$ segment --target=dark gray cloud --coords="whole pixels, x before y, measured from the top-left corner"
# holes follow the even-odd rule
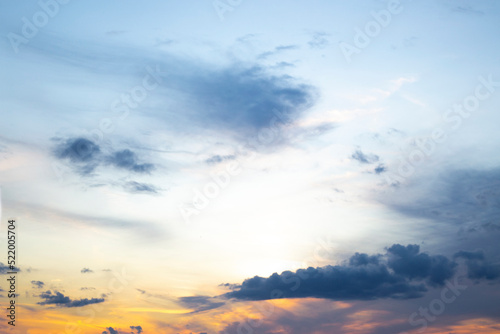
[[[11,271],[17,272],[22,271],[19,268],[14,266],[12,270],[8,265],[4,265],[1,261],[0,263],[0,274],[6,274]]]
[[[385,266],[368,265],[364,266],[329,266],[318,268],[299,269],[295,272],[286,271],[281,274],[275,273],[268,278],[264,278],[256,276],[244,281],[240,289],[227,293],[225,297],[247,300],[263,300],[281,298],[303,298],[310,297],[340,300],[350,300],[354,299],[365,300],[380,298],[400,298],[405,299],[421,297],[426,290],[424,284],[412,285],[403,277],[391,274]]]
[[[3,264],[4,263],[0,263],[0,274],[5,274],[9,271],[10,271],[9,267],[8,266]]]
[[[375,162],[379,161],[379,157],[377,155],[373,154],[366,154],[364,153],[360,150],[356,150],[351,156],[351,158],[360,162],[360,163],[367,164],[375,163]]]
[[[109,332],[109,334],[119,334],[118,330],[116,330],[112,327],[108,327],[106,328]],[[102,334],[108,334],[108,332],[107,331],[103,331]]]
[[[44,282],[40,281],[32,280],[31,283],[37,288],[41,288],[45,285]]]
[[[498,240],[500,229],[500,168],[480,170],[476,169],[458,170],[446,170],[414,176],[411,181],[397,188],[381,201],[392,209],[407,216],[425,220],[420,226],[423,233],[431,233],[436,236],[441,248],[445,250],[448,254],[452,254],[461,249],[483,249],[488,256],[475,252],[460,252],[455,254],[455,259],[462,258],[468,270],[468,278],[476,280],[495,280],[500,273],[497,263],[500,258],[498,255],[500,250]],[[484,259],[478,258],[484,256]]]
[[[468,273],[468,277],[471,279],[481,279],[492,280],[497,279],[500,275],[500,265],[494,264],[487,260],[483,252],[481,251],[470,252],[468,251],[460,251],[454,254],[454,258],[461,258],[465,259],[465,263],[467,267]]]
[[[41,298],[45,300],[36,304],[43,305],[55,305],[61,307],[82,307],[90,304],[94,304],[103,302],[106,300],[103,298],[95,298],[87,299],[87,298],[76,300],[72,300],[68,297],[57,291],[53,292],[49,290],[39,295],[40,299]]]
[[[315,90],[310,86],[298,83],[292,77],[271,75],[267,69],[255,66],[251,67],[234,66],[226,69],[214,72],[205,70],[203,77],[194,77],[180,78],[176,85],[180,85],[182,80],[186,81],[180,89],[186,90],[186,94],[190,97],[190,110],[195,113],[186,121],[193,125],[208,127],[214,129],[223,129],[227,132],[233,133],[236,137],[254,135],[261,129],[272,126],[278,126],[288,123],[314,104],[315,100]]]
[[[143,330],[142,326],[129,326],[129,327],[132,331],[126,333],[136,334],[140,334],[144,331]],[[101,333],[104,334],[120,334],[120,332],[119,330],[112,327],[106,327],[106,330]]]
[[[77,173],[83,176],[91,175],[99,164],[101,150],[99,146],[92,141],[85,138],[78,137],[74,138],[70,138],[61,143],[54,149],[54,153],[57,158],[64,160],[68,160],[72,163],[74,168]]]
[[[396,244],[388,248],[389,261],[388,259],[388,267],[392,269],[396,274],[401,275],[410,279],[427,279],[429,283],[436,285],[443,285],[445,281],[454,275],[457,264],[444,256],[440,255],[431,256],[424,253],[420,253],[420,247],[417,245],[407,245],[406,247],[398,244]]]
[[[350,266],[360,266],[372,264],[375,265],[379,265],[380,263],[381,255],[370,255],[363,253],[358,253],[356,252],[349,260],[348,262]]]
[[[99,146],[93,142],[85,138],[70,138],[56,148],[55,151],[56,156],[62,159],[68,159],[74,162],[81,163],[85,162],[89,162],[95,159],[99,154],[101,150]]]
[[[485,258],[485,256],[483,252],[481,251],[469,252],[471,251],[460,251],[454,254],[454,258],[463,258],[469,260],[484,260]]]
[[[81,268],[81,273],[93,273],[93,270],[92,270],[88,268],[83,268],[82,270]]]
[[[371,255],[356,253],[343,265],[330,266],[314,268],[300,269],[295,272],[287,271],[280,274],[275,273],[267,278],[256,276],[244,281],[239,288],[225,294],[224,297],[248,300],[260,300],[280,298],[299,298],[312,297],[339,300],[367,300],[381,298],[409,299],[421,297],[427,291],[426,282],[432,285],[441,285],[455,273],[456,263],[441,255],[431,256],[420,252],[419,245],[412,245],[404,246],[396,244],[389,248],[386,255]]]
[[[472,279],[483,279],[492,280],[497,279],[500,275],[500,265],[494,265],[485,261],[476,261],[469,260],[467,263],[468,273],[468,277]]]
[[[137,331],[137,334],[141,334],[143,330],[141,326],[130,326],[130,327],[134,332],[134,330]]]
[[[138,159],[135,153],[128,149],[127,149],[115,152],[106,158],[107,162],[116,167],[128,170],[133,172],[140,173],[149,173],[155,169],[154,165],[150,163],[138,163]]]
[[[217,308],[224,305],[225,301],[221,300],[216,297],[204,296],[190,296],[186,297],[181,297],[178,299],[178,303],[187,308],[196,309],[192,313],[196,313]]]
[[[139,174],[149,174],[157,168],[154,164],[146,162],[140,162],[136,153],[129,149],[125,149],[105,154],[103,148],[88,139],[79,137],[75,137],[60,142],[53,150],[54,155],[59,159],[68,161],[75,172],[82,176],[90,176],[100,167],[109,166]]]
[[[387,167],[382,164],[378,165],[374,170],[374,171],[376,174],[380,174],[385,172],[387,171]]]

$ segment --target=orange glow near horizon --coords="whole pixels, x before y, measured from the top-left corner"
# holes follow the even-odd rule
[[[94,312],[91,306],[80,308],[47,308],[29,304],[21,305],[20,320],[16,329],[19,333],[38,334],[46,333],[57,334],[99,334],[111,327],[121,332],[130,332],[130,326],[141,326],[144,334],[154,333],[171,334],[183,334],[208,332],[213,333],[223,332],[228,326],[239,327],[244,332],[249,328],[255,330],[261,328],[272,329],[272,333],[287,333],[288,329],[286,324],[289,319],[315,319],[342,312],[343,316],[338,323],[327,324],[311,330],[311,334],[330,334],[335,327],[343,333],[364,334],[371,333],[377,328],[404,323],[407,319],[391,319],[391,311],[354,308],[354,304],[313,298],[303,299],[280,299],[263,301],[233,302],[211,310],[197,313],[187,309],[171,309],[156,307],[140,307],[122,306],[115,302],[103,306],[101,312]],[[491,319],[479,318],[459,321],[452,325],[436,327],[430,324],[425,333],[434,334],[468,334],[483,333],[488,334],[499,333],[500,324]],[[420,327],[406,331],[413,334],[419,333]],[[226,334],[234,334],[230,330]],[[3,326],[0,331],[7,327]]]
[[[432,334],[447,334],[451,333],[456,334],[496,334],[500,333],[500,322],[497,322],[492,319],[482,318],[475,318],[466,320],[458,321],[456,325],[451,325],[443,327],[433,327],[431,324],[425,331],[425,333]],[[420,329],[415,329],[415,330],[407,332],[412,334],[421,333]]]

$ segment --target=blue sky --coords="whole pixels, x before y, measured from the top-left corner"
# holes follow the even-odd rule
[[[83,333],[236,333],[249,328],[256,333],[469,333],[498,331],[499,315],[495,307],[500,269],[498,241],[500,178],[499,138],[500,74],[498,34],[500,7],[495,1],[360,1],[348,4],[340,1],[185,1],[112,2],[47,0],[36,2],[0,2],[0,66],[1,70],[0,177],[3,239],[7,218],[18,220],[21,272],[19,304],[26,316],[21,333],[43,333],[73,326]],[[426,306],[431,315],[419,313]],[[1,330],[13,330],[4,322]]]

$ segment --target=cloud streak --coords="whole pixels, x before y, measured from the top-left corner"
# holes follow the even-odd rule
[[[142,183],[134,181],[130,181],[125,184],[124,187],[128,192],[133,193],[158,194],[159,190],[158,188],[151,184]]]
[[[221,300],[216,297],[202,296],[189,296],[185,297],[181,297],[178,299],[178,303],[185,307],[194,309],[193,313],[197,313],[217,308],[224,305],[225,301]]]

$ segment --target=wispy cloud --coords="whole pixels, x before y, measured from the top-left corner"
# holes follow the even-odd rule
[[[124,187],[128,192],[133,193],[156,194],[157,194],[159,190],[158,188],[151,184],[137,182],[135,181],[130,181],[126,183],[125,183]]]
[[[46,284],[45,283],[41,281],[37,281],[33,280],[31,282],[34,287],[39,288],[44,288],[42,287]]]
[[[283,46],[278,46],[273,49],[272,51],[268,51],[260,54],[257,58],[262,60],[268,58],[268,57],[276,55],[284,51],[290,50],[294,50],[300,48],[296,45],[281,45]]]
[[[186,297],[181,297],[178,299],[178,303],[187,308],[194,309],[193,313],[198,313],[204,311],[206,311],[220,307],[224,305],[225,301],[220,299],[216,297],[202,296],[190,296]]]
[[[106,158],[107,162],[116,167],[131,171],[138,173],[149,173],[155,169],[154,165],[150,163],[138,163],[138,159],[135,153],[128,149],[127,149],[112,153],[109,157]]]
[[[364,153],[360,150],[356,150],[351,156],[352,159],[356,160],[361,163],[365,164],[369,164],[374,163],[379,161],[379,156],[378,156],[374,154],[366,154]]]
[[[19,210],[28,210],[38,217],[54,224],[62,224],[66,225],[70,224],[81,225],[92,227],[106,228],[121,232],[126,231],[132,232],[136,235],[141,235],[148,238],[164,236],[165,231],[152,222],[148,222],[143,219],[139,220],[119,218],[118,217],[108,216],[88,215],[64,211],[52,208],[44,207],[36,205],[29,205],[16,202],[9,202],[10,206]],[[2,268],[0,265],[0,273],[2,273]]]
[[[309,47],[315,49],[322,49],[328,46],[330,43],[329,37],[330,35],[329,33],[321,32],[315,32],[312,34],[312,38],[308,43]]]

